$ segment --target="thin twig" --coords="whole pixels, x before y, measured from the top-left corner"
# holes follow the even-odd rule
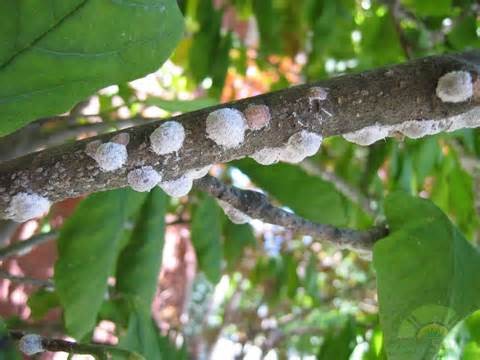
[[[18,241],[0,249],[0,261],[4,261],[9,258],[14,257],[18,257],[26,255],[37,246],[45,243],[55,239],[59,235],[59,231],[49,231],[51,232],[37,234],[26,240],[22,241]],[[179,219],[165,224],[169,226],[188,223],[184,219]]]
[[[49,280],[45,280],[37,279],[29,277],[21,276],[16,276],[11,274],[6,271],[0,269],[0,279],[6,279],[16,283],[19,283],[29,285],[51,289],[54,289],[54,285],[53,281]]]
[[[27,254],[35,247],[46,242],[50,241],[58,236],[58,231],[52,231],[50,232],[37,234],[33,236],[26,240],[22,241],[15,242],[5,247],[0,249],[0,262],[10,257],[15,256],[22,256]]]
[[[99,344],[92,344],[80,343],[59,339],[54,339],[45,337],[41,337],[41,344],[44,350],[44,351],[55,352],[65,352],[71,354],[82,354],[94,356],[97,359],[104,360],[111,359],[113,355],[119,356],[120,359],[143,359],[139,355],[131,351],[109,345]],[[11,337],[15,340],[21,340],[26,334],[25,332],[16,330],[9,331]]]
[[[212,196],[228,203],[235,208],[246,214],[252,218],[291,229],[297,232],[314,236],[320,240],[334,244],[342,248],[347,248],[359,251],[370,251],[374,243],[388,234],[388,231],[385,226],[379,226],[366,231],[359,231],[350,229],[338,228],[331,225],[319,224],[308,220],[278,207],[273,206],[265,195],[257,191],[243,190],[225,184],[216,178],[208,175],[194,183],[199,190],[209,193]]]

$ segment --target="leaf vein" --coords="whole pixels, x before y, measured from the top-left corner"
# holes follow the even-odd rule
[[[82,8],[89,0],[83,0],[83,1],[63,17],[56,23],[44,32],[42,33],[31,42],[16,52],[2,64],[0,66],[0,71],[7,67],[10,64],[19,56],[32,47],[44,38],[50,33],[56,29],[64,22]]]

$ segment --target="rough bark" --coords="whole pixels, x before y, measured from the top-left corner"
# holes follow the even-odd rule
[[[203,178],[196,181],[195,184],[197,188],[229,204],[254,219],[258,219],[268,223],[279,225],[293,230],[300,233],[314,236],[317,240],[331,243],[341,248],[345,248],[355,250],[368,255],[375,242],[389,234],[385,226],[381,225],[366,231],[361,231],[337,228],[331,225],[321,224],[315,223],[271,204],[266,195],[256,191],[246,190],[242,190],[235,187],[226,185],[214,177],[208,175]]]
[[[480,51],[468,53],[430,57],[390,67],[353,75],[347,75],[312,84],[303,85],[181,115],[173,118],[184,125],[186,136],[185,142],[179,153],[158,156],[150,149],[149,136],[161,121],[120,131],[131,135],[128,147],[128,162],[121,169],[111,172],[101,172],[94,160],[84,152],[89,139],[45,150],[0,164],[0,218],[4,218],[11,197],[20,192],[34,192],[47,198],[53,202],[88,193],[127,186],[127,172],[139,166],[150,165],[162,174],[164,180],[170,180],[180,176],[190,169],[241,158],[267,147],[279,147],[286,143],[290,136],[302,129],[314,132],[326,137],[348,133],[375,124],[397,124],[412,120],[439,120],[466,113],[479,107],[480,98],[476,93],[469,101],[458,103],[444,103],[434,94],[438,79],[447,72],[459,70],[470,71],[477,92],[478,88],[478,77],[480,66]],[[231,149],[223,149],[205,136],[205,120],[208,114],[215,109],[228,107],[244,111],[249,104],[263,104],[269,107],[272,119],[269,127],[256,131],[247,131],[245,141],[238,147]],[[323,101],[312,99],[311,92],[313,87],[321,87],[327,90],[329,96]],[[112,133],[95,137],[104,142],[109,141],[116,133]]]
[[[21,345],[23,338],[27,336],[38,338],[38,353],[49,352],[64,352],[70,354],[82,354],[89,355],[99,360],[110,359],[114,357],[124,359],[134,359],[139,357],[135,357],[133,352],[120,348],[105,344],[84,343],[80,343],[59,339],[49,338],[34,334],[28,334],[22,331],[16,330],[12,330],[8,332],[12,339],[19,341],[19,350],[26,354],[31,355],[25,348],[31,349],[31,345],[27,347]]]

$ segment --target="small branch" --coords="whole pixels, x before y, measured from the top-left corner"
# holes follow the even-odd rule
[[[41,344],[44,350],[44,351],[55,352],[65,352],[71,354],[79,354],[90,355],[100,360],[104,360],[111,359],[115,354],[120,359],[129,359],[133,360],[142,358],[139,355],[131,351],[112,346],[100,344],[92,344],[80,343],[59,339],[53,339],[45,337],[41,337]],[[11,337],[15,340],[20,340],[27,334],[22,331],[14,330],[9,331]]]
[[[22,241],[18,241],[0,249],[0,261],[4,261],[11,257],[16,257],[23,256],[27,254],[35,247],[42,244],[47,242],[53,240],[59,236],[59,232],[55,231],[50,232],[37,234],[26,240]],[[169,226],[188,223],[184,219],[179,219],[165,224]]]
[[[368,214],[374,219],[378,214],[372,207],[372,201],[360,192],[360,190],[356,189],[349,184],[344,180],[338,176],[333,172],[327,171],[322,169],[316,164],[310,160],[306,160],[300,163],[300,167],[308,173],[312,175],[316,176],[328,182],[332,183],[337,190],[347,198],[361,207],[364,212]]]
[[[16,276],[11,274],[6,271],[0,269],[0,279],[6,279],[16,283],[18,283],[35,286],[38,287],[42,287],[50,289],[54,289],[54,285],[53,281],[49,280],[44,280],[27,277],[21,276]]]
[[[27,254],[35,247],[39,245],[54,239],[58,236],[58,231],[52,231],[50,232],[37,234],[26,240],[13,243],[5,247],[0,249],[0,261],[4,261],[8,258],[15,256],[22,256]]]
[[[273,206],[265,195],[259,192],[248,190],[242,190],[235,187],[226,185],[214,177],[207,176],[194,182],[197,188],[227,203],[251,217],[269,223],[282,226],[293,230],[297,232],[314,236],[321,241],[329,242],[342,248],[346,248],[361,251],[370,251],[374,243],[388,234],[388,231],[385,226],[379,226],[367,231],[360,231],[349,229],[343,229],[328,225],[315,223],[280,208]]]

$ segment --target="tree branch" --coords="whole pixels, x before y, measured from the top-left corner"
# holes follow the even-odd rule
[[[0,261],[4,261],[10,257],[23,256],[27,254],[34,248],[39,245],[43,244],[49,241],[53,240],[58,237],[59,233],[58,231],[49,231],[51,232],[42,233],[34,235],[28,239],[22,241],[18,241],[11,244],[0,249]],[[180,224],[184,224],[187,222],[183,219],[179,219],[165,224],[167,227],[170,226]]]
[[[38,279],[22,276],[16,276],[11,274],[6,271],[0,269],[0,279],[6,279],[11,281],[15,283],[19,283],[29,285],[51,289],[54,289],[54,285],[52,281],[50,280],[44,280]]]
[[[35,247],[46,242],[50,241],[58,236],[58,231],[52,231],[50,232],[37,234],[24,241],[18,241],[0,249],[0,262],[10,257],[15,256],[19,256],[24,255],[28,253]]]
[[[370,251],[374,243],[388,234],[388,230],[383,226],[379,226],[367,231],[360,231],[348,229],[342,229],[329,225],[320,224],[312,222],[297,215],[272,205],[264,194],[256,191],[246,190],[242,190],[235,187],[226,185],[216,178],[208,175],[203,178],[196,181],[195,184],[196,188],[205,192],[216,198],[229,204],[254,219],[258,219],[271,224],[279,225],[303,234],[314,236],[319,240],[331,243],[342,248],[346,248],[363,252]]]
[[[134,127],[120,131],[130,136],[127,163],[117,171],[101,172],[98,165],[86,152],[86,146],[92,139],[83,140],[38,152],[0,164],[0,218],[8,217],[6,211],[13,196],[23,192],[33,192],[54,202],[84,194],[127,186],[127,172],[142,166],[151,166],[160,173],[165,181],[178,178],[188,171],[216,163],[221,163],[251,155],[265,147],[283,147],[292,135],[304,130],[320,134],[325,137],[350,133],[378,124],[388,126],[402,124],[408,121],[446,120],[447,129],[456,123],[463,123],[464,117],[480,114],[480,87],[477,81],[480,70],[480,51],[454,55],[445,55],[416,60],[405,64],[354,75],[347,75],[314,84],[298,86],[226,104],[184,114],[173,118],[184,126],[186,136],[182,148],[176,153],[157,155],[151,149],[149,136],[159,126],[159,122]],[[228,107],[243,111],[251,104],[266,105],[271,115],[269,126],[257,131],[247,130],[244,140],[239,146],[227,149],[218,145],[206,136],[205,119],[213,110]],[[448,104],[437,97],[435,91],[439,78],[449,71],[467,70],[471,75],[475,93],[469,101]],[[109,142],[115,134],[110,133],[95,137],[102,142]],[[327,94],[325,99],[311,95],[318,93],[318,86]]]
[[[80,343],[59,339],[53,339],[45,337],[38,337],[43,351],[56,352],[65,352],[71,354],[79,354],[92,355],[95,359],[104,360],[111,359],[114,354],[120,359],[143,359],[138,355],[130,351],[112,346],[100,344],[92,344]],[[9,331],[11,337],[15,340],[21,341],[25,336],[32,336],[32,334],[27,334],[22,331],[14,330]]]

